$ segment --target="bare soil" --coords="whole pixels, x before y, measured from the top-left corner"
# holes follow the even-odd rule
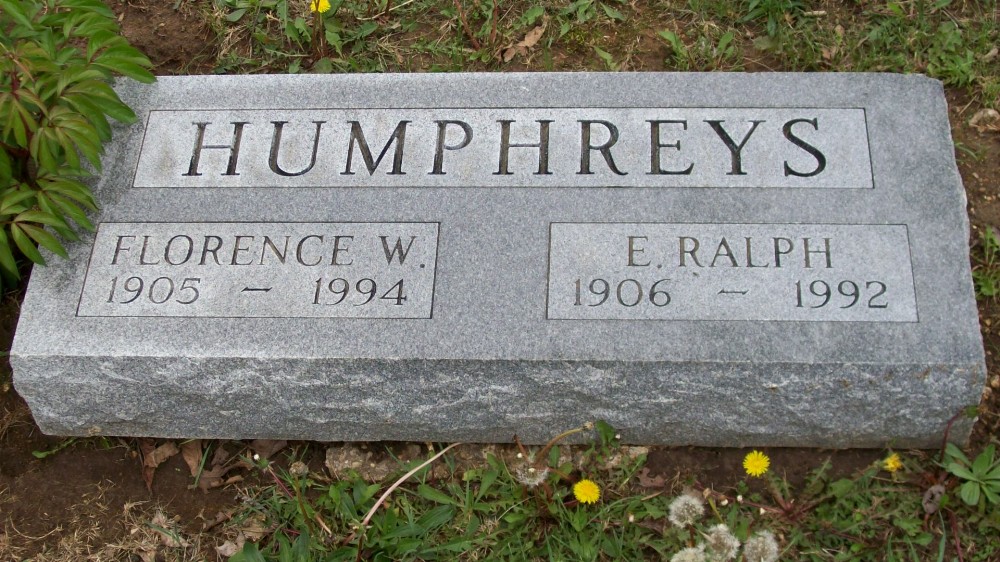
[[[0,559],[73,560],[154,560],[158,544],[134,540],[148,531],[135,516],[137,509],[147,515],[160,508],[189,536],[200,536],[203,556],[216,557],[214,547],[226,540],[218,525],[205,535],[200,532],[239,505],[242,487],[259,483],[259,474],[247,469],[232,472],[243,481],[209,490],[192,489],[193,479],[181,455],[175,455],[158,467],[150,490],[144,481],[139,439],[99,438],[80,440],[46,458],[37,458],[31,453],[46,451],[65,443],[64,438],[44,436],[37,428],[24,402],[12,388],[9,364],[0,369]],[[153,60],[156,74],[193,74],[210,72],[215,62],[217,38],[188,3],[175,10],[173,3],[156,0],[108,1],[117,10],[125,36]],[[976,131],[968,122],[981,107],[956,90],[947,92],[954,139],[977,155],[957,151],[960,170],[966,187],[972,230],[973,256],[978,250],[979,230],[1000,227],[1000,133]],[[745,450],[684,447],[651,449],[647,477],[663,477],[666,481],[697,482],[724,490],[745,479],[741,463]],[[979,301],[989,378],[972,440],[974,450],[1000,434],[1000,302]],[[773,466],[784,472],[790,483],[796,486],[828,457],[833,464],[832,475],[847,475],[880,459],[885,452],[877,450],[769,449]],[[666,55],[662,43],[645,36],[638,38],[630,67],[653,69]],[[0,345],[9,352],[21,294],[7,294],[0,306]],[[387,452],[413,449],[414,445],[374,443],[352,446],[348,453],[375,464],[392,460]],[[305,458],[312,469],[323,470],[326,444],[291,443],[289,448],[306,451]],[[560,54],[554,64],[557,69],[577,67],[571,54]],[[248,450],[245,442],[226,444],[231,451]],[[523,70],[515,60],[510,69]]]

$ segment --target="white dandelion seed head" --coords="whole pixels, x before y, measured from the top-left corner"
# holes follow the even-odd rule
[[[748,539],[744,547],[744,556],[748,562],[778,562],[779,548],[776,540],[774,534],[769,531],[761,531],[756,533]]]
[[[546,468],[539,469],[527,463],[516,468],[514,472],[515,479],[524,485],[530,488],[534,488],[541,484],[546,480],[550,470]]]
[[[743,503],[743,496],[741,495],[737,495],[736,499],[738,503]]]
[[[254,461],[259,461],[260,459],[260,455],[256,453],[252,457]]]
[[[683,549],[670,558],[670,562],[706,562],[704,550],[704,545],[700,545],[697,547],[691,547]]]
[[[724,562],[736,559],[741,544],[740,541],[736,538],[725,524],[719,524],[710,528],[708,533],[704,534],[706,541],[706,550],[708,555],[708,559],[714,562]]]
[[[703,500],[698,496],[686,494],[682,494],[672,501],[669,507],[669,511],[668,518],[670,522],[679,527],[685,527],[693,524],[704,515],[704,507]]]
[[[302,477],[308,475],[309,469],[307,465],[301,461],[295,461],[289,468],[289,473],[295,476]]]

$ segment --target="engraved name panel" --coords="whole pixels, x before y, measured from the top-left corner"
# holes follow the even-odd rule
[[[554,223],[550,225],[550,250],[546,316],[550,319],[695,320],[846,321],[869,322],[917,322],[917,311],[906,225],[584,223]]]
[[[343,187],[711,187],[874,188],[865,111],[858,108],[788,108],[521,108],[190,110],[154,110],[149,113],[134,182],[136,188]]]
[[[431,319],[439,227],[438,223],[324,223],[206,222],[179,223],[134,222],[100,224],[76,315],[80,316],[271,317],[400,318]]]

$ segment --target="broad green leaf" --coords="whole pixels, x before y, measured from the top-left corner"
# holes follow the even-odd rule
[[[978,483],[969,481],[962,485],[960,489],[960,496],[965,503],[971,506],[978,505],[980,497],[980,487]]]
[[[67,216],[77,224],[90,231],[94,230],[93,224],[82,210],[70,201],[61,196],[54,194],[48,195],[53,203]]]
[[[426,512],[417,520],[416,524],[427,531],[435,529],[447,523],[453,519],[455,514],[455,510],[453,506],[447,505],[439,505]]]
[[[230,22],[236,22],[240,20],[246,13],[248,9],[242,8],[243,9],[238,9],[231,12],[225,16],[225,19]]]
[[[27,13],[22,10],[21,3],[11,0],[0,0],[0,7],[5,15],[15,20],[16,24],[27,29],[35,29]]]
[[[389,532],[382,535],[381,539],[388,541],[398,539],[423,535],[427,531],[423,528],[415,523],[408,523],[396,527]]]
[[[18,214],[13,220],[20,223],[25,222],[38,223],[53,226],[66,226],[65,222],[58,218],[44,211],[38,210],[30,210]]]
[[[620,21],[625,21],[625,16],[621,12],[614,8],[603,3],[601,3],[601,6],[608,17]]]
[[[27,224],[17,224],[33,240],[47,249],[51,252],[58,255],[64,259],[68,258],[68,254],[59,241],[50,233],[43,228]]]
[[[0,199],[0,214],[6,215],[23,212],[19,210],[13,210],[18,208],[23,207],[22,203],[35,196],[35,191],[25,188],[23,189],[12,189],[5,191]]]
[[[436,503],[443,504],[458,505],[458,502],[451,496],[441,491],[421,483],[418,487],[418,494],[422,497]]]
[[[482,477],[477,495],[477,499],[481,498],[487,493],[489,489],[496,480],[499,474],[498,471],[492,469],[484,472]]]
[[[972,465],[972,472],[978,475],[982,475],[988,472],[993,463],[993,459],[994,451],[991,446],[985,449],[977,456]]]
[[[23,255],[33,262],[44,266],[46,262],[29,237],[16,222],[10,225],[11,235],[16,245]]]
[[[85,95],[77,93],[75,94],[67,94],[63,96],[61,101],[66,103],[86,118],[96,130],[102,143],[111,140],[111,127],[105,116],[104,112]]]
[[[17,279],[21,277],[14,257],[9,244],[9,240],[4,229],[0,228],[0,268],[7,274]]]
[[[536,6],[529,9],[524,13],[522,17],[526,25],[531,25],[539,18],[543,16],[545,12],[545,8],[542,6]]]
[[[1000,489],[995,490],[984,486],[981,490],[983,494],[986,498],[989,503],[994,504],[1000,504],[1000,495],[997,494],[1000,493]]]
[[[954,475],[965,480],[977,480],[976,474],[974,474],[965,467],[956,462],[952,462],[947,465],[947,470]]]
[[[107,115],[122,123],[129,124],[135,122],[136,116],[132,110],[127,105],[116,99],[112,100],[101,96],[90,96],[90,101],[94,104]]]
[[[267,562],[263,555],[261,554],[256,545],[250,541],[246,541],[242,550],[231,557],[230,557],[228,562]]]
[[[156,78],[151,72],[141,65],[132,62],[122,61],[118,61],[113,66],[109,65],[106,67],[115,72],[143,83],[150,83],[155,82]],[[100,65],[104,63],[94,63]]]
[[[949,456],[958,460],[963,464],[967,466],[971,464],[967,456],[953,443],[949,442],[946,447],[946,454]]]
[[[38,178],[38,184],[45,192],[61,194],[82,204],[89,209],[93,210],[97,209],[96,203],[91,192],[86,186],[79,182],[64,176],[46,176]]]

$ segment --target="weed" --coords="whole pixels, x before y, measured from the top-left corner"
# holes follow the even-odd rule
[[[739,55],[734,42],[735,34],[731,31],[724,32],[716,38],[710,32],[697,35],[690,47],[676,33],[669,31],[660,31],[659,36],[667,42],[673,52],[667,60],[667,67],[674,70],[689,71],[695,70],[699,71],[719,69],[737,69],[741,66],[738,61]]]
[[[973,259],[977,262],[972,269],[972,275],[976,296],[981,299],[988,298],[993,298],[1000,294],[1000,240],[993,228],[987,227],[981,231],[980,240],[981,253],[979,257],[974,256]]]
[[[262,528],[275,530],[257,543],[247,541],[232,561],[332,560],[539,559],[565,560],[670,559],[700,552],[719,561],[748,556],[816,562],[859,560],[929,560],[952,548],[961,548],[966,560],[988,560],[1000,550],[1000,515],[954,501],[949,491],[957,478],[963,488],[973,481],[985,498],[984,484],[994,493],[995,452],[988,450],[969,463],[953,445],[947,451],[949,472],[940,472],[927,457],[893,454],[849,477],[832,480],[829,460],[818,467],[798,490],[780,476],[781,467],[775,466],[752,484],[738,483],[734,490],[722,491],[691,481],[671,487],[646,481],[653,489],[640,487],[635,476],[645,463],[645,456],[620,445],[613,427],[596,422],[592,442],[573,451],[554,442],[535,451],[520,447],[518,454],[490,454],[481,462],[462,468],[443,449],[433,457],[400,464],[401,477],[371,484],[355,474],[330,482],[322,476],[261,465],[274,479],[276,485],[259,491],[236,520],[258,519]],[[431,471],[434,462],[446,464],[447,471]],[[928,502],[929,489],[940,495]]]
[[[745,14],[741,21],[745,22],[756,21],[764,21],[768,37],[776,37],[783,26],[791,23],[795,15],[803,10],[804,4],[801,0],[748,0]]]
[[[949,443],[945,452],[945,467],[948,472],[960,479],[963,483],[960,488],[960,497],[967,505],[979,507],[980,513],[984,511],[987,504],[1000,505],[1000,459],[995,458],[996,450],[995,445],[990,444],[972,461],[954,444]]]

